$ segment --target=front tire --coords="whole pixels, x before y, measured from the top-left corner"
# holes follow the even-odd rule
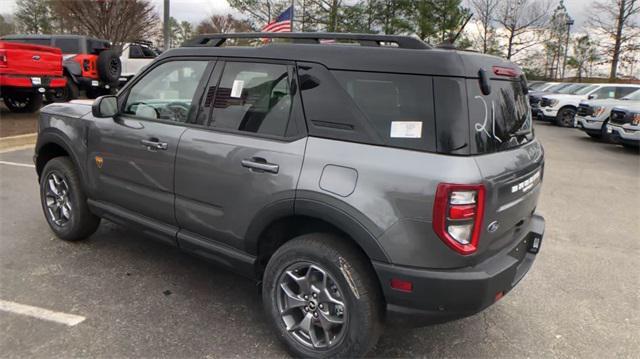
[[[565,108],[560,109],[557,115],[556,120],[556,124],[562,127],[573,127],[574,118],[576,113],[575,109],[569,107],[565,107]]]
[[[100,218],[91,213],[88,208],[86,196],[82,187],[79,176],[71,160],[67,157],[56,157],[47,162],[41,174],[40,185],[41,203],[45,217],[50,227],[57,237],[66,241],[77,241],[88,237],[96,231],[100,222]]]
[[[382,296],[373,270],[368,260],[360,250],[343,239],[329,234],[314,233],[305,235],[292,239],[277,250],[270,260],[265,271],[262,294],[265,309],[280,339],[294,356],[318,358],[333,357],[363,357],[376,343],[382,331]]]

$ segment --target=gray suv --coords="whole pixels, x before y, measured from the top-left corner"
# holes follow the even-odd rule
[[[434,48],[412,37],[322,33],[206,34],[161,55],[114,96],[102,96],[94,102],[53,103],[42,110],[34,159],[41,186],[42,209],[53,232],[64,241],[82,240],[96,231],[101,218],[137,229],[154,238],[207,259],[260,282],[265,310],[274,330],[293,355],[309,357],[351,357],[364,355],[376,344],[385,323],[424,324],[456,319],[475,314],[499,300],[525,276],[539,251],[544,231],[544,219],[535,213],[543,176],[543,148],[533,135],[526,80],[517,65],[499,58],[468,52]],[[244,40],[263,46],[240,46]]]

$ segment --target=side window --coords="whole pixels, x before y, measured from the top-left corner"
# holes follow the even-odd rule
[[[223,128],[255,133],[281,136],[285,135],[290,116],[292,101],[291,84],[287,66],[278,64],[231,62],[227,62],[224,68],[222,76],[213,105],[213,114],[210,127]]]
[[[62,53],[67,54],[75,54],[80,53],[80,42],[78,38],[56,38],[54,46],[61,49]]]
[[[620,98],[624,97],[629,94],[639,89],[635,87],[617,87],[616,94],[615,98]]]
[[[207,66],[207,61],[174,61],[164,63],[156,67],[146,74],[131,88],[125,104],[123,113],[149,119],[159,119],[180,122],[186,122],[192,109],[192,100]]]
[[[155,52],[150,48],[142,46],[141,45],[141,49],[143,54],[145,58],[155,58],[156,56]]]
[[[608,87],[603,87],[598,90],[597,90],[591,94],[592,98],[597,99],[604,99],[615,98],[616,94],[616,87],[610,86],[606,86]]]
[[[138,45],[130,45],[129,52],[129,58],[136,59],[144,58],[145,57],[143,52],[140,46]]]

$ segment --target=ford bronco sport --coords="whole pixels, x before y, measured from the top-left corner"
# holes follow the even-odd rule
[[[64,56],[64,75],[67,79],[67,84],[62,93],[47,96],[48,101],[67,101],[78,98],[80,90],[84,90],[88,98],[95,98],[100,95],[110,93],[118,86],[122,67],[118,53],[111,49],[111,45],[108,41],[80,35],[52,35],[36,34],[34,35],[8,35],[1,38],[6,41],[44,45],[59,48]]]
[[[493,56],[434,48],[412,37],[321,33],[202,34],[180,48],[163,53],[114,96],[101,96],[92,105],[79,103],[51,104],[42,110],[35,158],[44,214],[54,233],[63,240],[76,241],[95,233],[101,218],[136,228],[157,239],[206,258],[260,282],[266,312],[277,335],[296,357],[351,357],[365,355],[379,339],[383,323],[434,323],[473,315],[499,300],[525,276],[541,246],[545,220],[535,213],[543,176],[543,149],[533,135],[525,78],[516,64]],[[249,40],[272,39],[263,46],[237,46]]]

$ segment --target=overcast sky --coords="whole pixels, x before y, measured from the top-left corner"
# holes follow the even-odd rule
[[[231,8],[226,0],[171,0],[171,15],[180,21],[185,20],[195,23],[212,14],[225,14],[231,12],[237,15],[240,14]],[[580,29],[589,16],[588,12],[589,6],[594,0],[565,0],[565,4],[571,17],[576,20],[576,29]],[[15,0],[0,0],[0,13],[12,13],[15,9]],[[159,12],[162,13],[163,4],[163,0],[151,0],[156,6]],[[552,0],[554,8],[559,0]]]

